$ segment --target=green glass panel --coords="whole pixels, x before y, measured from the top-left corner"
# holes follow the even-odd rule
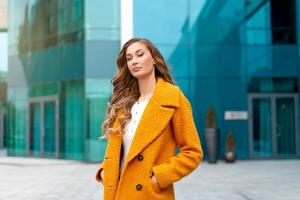
[[[245,12],[246,18],[248,18],[252,16],[253,14],[257,12],[257,10],[265,4],[269,2],[269,0],[246,0],[245,3]]]
[[[31,119],[30,126],[31,124],[30,131],[30,151],[32,155],[36,156],[40,155],[41,148],[40,143],[40,134],[41,136],[40,130],[41,122],[40,118],[41,118],[40,114],[41,110],[41,107],[39,103],[35,103],[37,104],[32,104],[30,105]]]
[[[16,105],[15,122],[15,133],[14,137],[15,143],[15,151],[14,155],[19,156],[25,156],[26,154],[26,143],[27,123],[27,115],[28,105],[26,101],[22,99],[18,100],[17,100],[15,104]]]
[[[15,130],[15,107],[13,102],[8,102],[8,114],[7,118],[8,118],[6,127],[7,127],[6,141],[7,147],[7,151],[8,155],[14,155],[14,148],[15,144],[14,140]]]
[[[108,96],[104,97],[87,98],[87,107],[88,111],[87,120],[87,152],[87,160],[89,160],[98,161],[103,160],[106,148],[106,140],[100,140],[99,138],[102,134],[101,129],[101,125],[104,119],[108,100]]]
[[[277,113],[276,120],[276,126],[277,148],[277,152],[279,156],[295,156],[296,154],[296,150],[295,129],[295,121],[294,104],[294,100],[291,98],[279,98],[277,99],[276,100],[276,109]]]
[[[58,82],[54,82],[54,83],[41,84],[37,84],[30,87],[29,92],[29,97],[33,97],[48,96],[58,95],[59,91],[59,84]]]
[[[257,157],[265,157],[272,156],[272,138],[271,117],[271,103],[269,98],[262,98],[258,99],[254,99],[253,102],[253,148],[254,156]]]
[[[55,102],[46,102],[44,105],[44,126],[45,130],[44,143],[45,148],[44,151],[45,156],[54,156],[55,152]]]
[[[64,108],[64,125],[62,135],[64,143],[64,157],[71,159],[78,159],[80,160],[84,158],[84,128],[83,130],[84,122],[84,95],[83,91],[84,91],[83,81],[71,81],[64,84],[63,89],[64,87],[64,93],[62,101]]]

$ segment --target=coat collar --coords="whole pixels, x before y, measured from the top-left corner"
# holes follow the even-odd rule
[[[137,128],[129,151],[123,167],[123,172],[126,168],[128,163],[137,155],[148,145],[160,135],[169,122],[175,110],[175,108],[179,106],[179,89],[175,86],[165,81],[159,77],[157,81],[153,95],[149,101],[140,120],[139,124]]]
[[[156,85],[152,98],[150,99],[153,99],[158,105],[162,106],[178,107],[179,105],[179,94],[178,96],[179,91],[176,86],[173,85],[163,80],[163,79],[159,77],[158,76]]]

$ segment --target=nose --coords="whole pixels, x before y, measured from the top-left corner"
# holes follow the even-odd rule
[[[136,65],[137,64],[137,60],[136,57],[133,57],[132,60],[132,65]]]

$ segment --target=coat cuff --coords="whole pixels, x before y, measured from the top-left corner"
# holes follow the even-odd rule
[[[169,173],[165,173],[165,169],[163,168],[164,167],[154,166],[152,170],[157,180],[158,184],[161,189],[163,189],[169,186],[169,185],[173,183],[173,181],[172,177],[169,176]]]

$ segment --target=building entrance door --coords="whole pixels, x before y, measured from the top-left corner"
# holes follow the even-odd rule
[[[286,158],[299,156],[299,131],[298,98],[297,94],[249,94],[249,125],[250,157],[255,158]]]
[[[59,117],[58,119],[59,114],[58,97],[44,97],[42,98],[38,98],[30,99],[29,104],[29,117],[27,141],[27,155],[33,156],[48,157],[58,157],[59,151]]]

